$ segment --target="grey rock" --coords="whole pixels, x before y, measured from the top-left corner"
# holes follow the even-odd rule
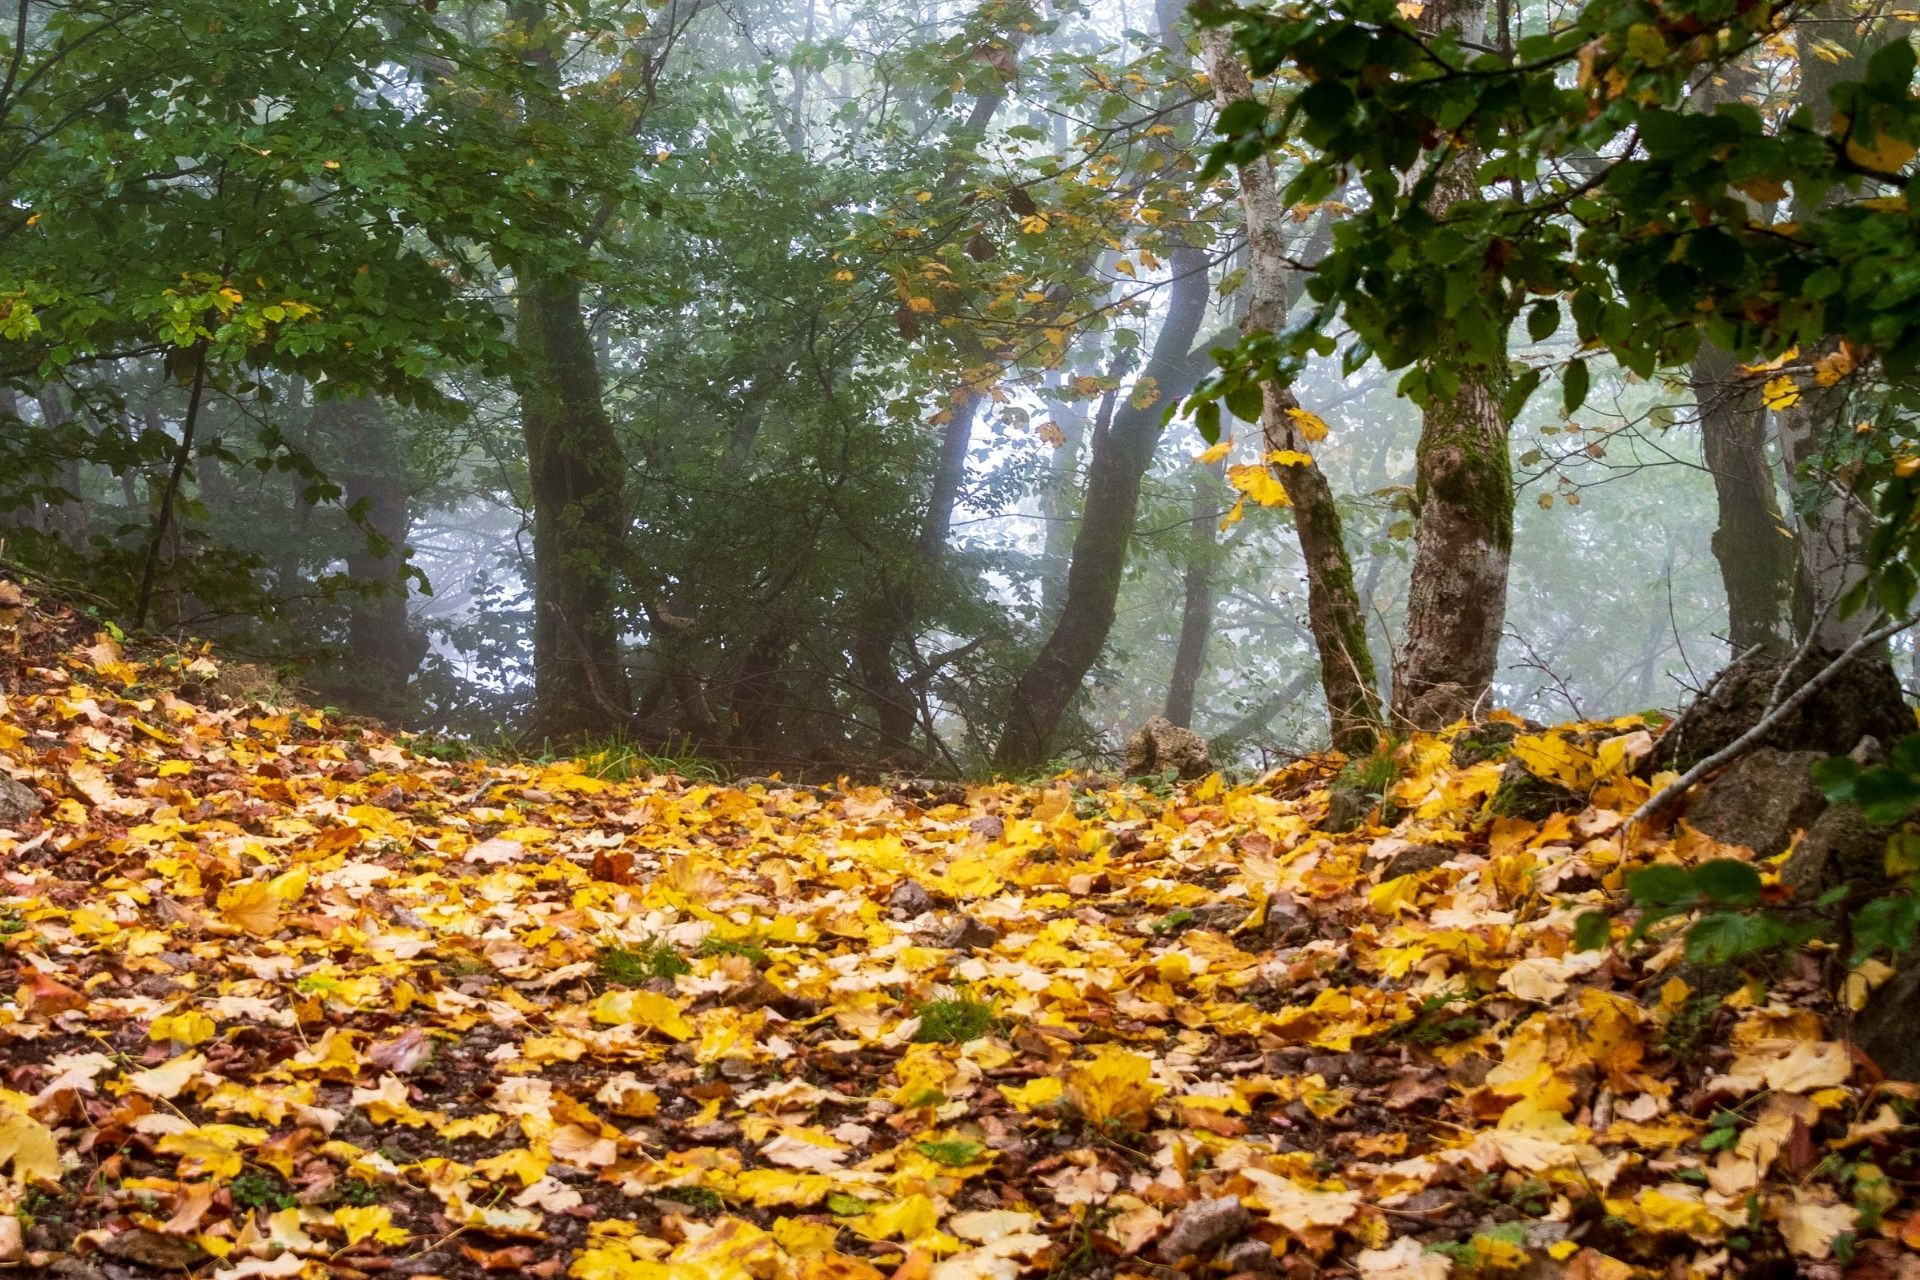
[[[1460,851],[1457,846],[1433,844],[1413,844],[1385,859],[1380,872],[1381,883],[1406,875],[1433,869],[1448,861]]]
[[[964,915],[955,915],[939,922],[925,934],[932,945],[957,950],[971,950],[977,948],[990,948],[1000,940],[999,932],[986,924]]]
[[[1222,1252],[1221,1260],[1231,1272],[1238,1273],[1246,1272],[1267,1273],[1277,1269],[1271,1246],[1258,1240],[1241,1240]]]
[[[1782,883],[1794,888],[1797,901],[1811,901],[1830,888],[1845,883],[1855,890],[1870,891],[1886,885],[1885,858],[1887,843],[1893,827],[1871,824],[1856,805],[1831,805],[1815,818],[1804,837],[1780,869]]]
[[[1172,771],[1185,780],[1200,777],[1214,770],[1205,739],[1191,730],[1177,726],[1162,716],[1153,716],[1125,744],[1124,772],[1127,777],[1154,775]]]
[[[1745,846],[1759,856],[1770,857],[1786,849],[1795,831],[1810,826],[1827,804],[1811,778],[1810,768],[1823,754],[1815,751],[1785,751],[1764,746],[1739,760],[1704,788],[1687,812],[1687,819],[1698,831],[1724,843]]]
[[[1889,743],[1914,732],[1913,713],[1906,707],[1899,682],[1886,657],[1862,658],[1850,663],[1812,697],[1776,722],[1759,745],[1783,751],[1811,750],[1827,756],[1848,753],[1867,735]],[[1727,669],[1703,699],[1695,701],[1655,744],[1654,767],[1683,769],[1728,745],[1758,724],[1773,702],[1773,691],[1781,674],[1782,660],[1758,657]],[[1791,688],[1824,667],[1833,655],[1809,654],[1799,663],[1788,684]]]
[[[1236,1197],[1229,1196],[1190,1203],[1178,1213],[1160,1244],[1161,1255],[1170,1261],[1192,1256],[1205,1257],[1244,1233],[1251,1224],[1251,1216]]]
[[[15,779],[0,773],[0,826],[8,826],[31,819],[45,807],[45,802],[36,791]]]
[[[917,882],[910,879],[904,879],[896,883],[889,897],[889,907],[902,912],[911,919],[934,909],[935,901],[931,894]]]
[[[1889,1078],[1920,1083],[1920,963],[1909,953],[1896,973],[1876,990],[1852,1025],[1851,1038]]]
[[[1355,788],[1336,783],[1329,788],[1326,814],[1320,826],[1322,830],[1331,833],[1344,833],[1354,830],[1368,817],[1375,805],[1375,797]]]

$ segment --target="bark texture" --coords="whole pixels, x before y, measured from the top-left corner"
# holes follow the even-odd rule
[[[608,732],[625,725],[628,707],[627,679],[620,658],[616,571],[621,559],[625,527],[624,458],[602,403],[602,383],[576,281],[528,269],[517,282],[517,339],[523,362],[520,393],[534,514],[534,587],[535,709],[529,731],[535,737],[566,739]]]
[[[1268,384],[1263,390],[1262,427],[1264,448],[1307,456],[1307,461],[1278,467],[1279,478],[1294,511],[1295,525],[1307,574],[1308,618],[1318,657],[1334,747],[1351,752],[1370,750],[1378,739],[1381,713],[1372,658],[1341,519],[1330,485],[1314,458],[1294,416],[1300,407],[1291,391]],[[1278,185],[1269,160],[1264,157],[1239,170],[1240,197],[1250,244],[1248,329],[1275,331],[1282,327],[1289,301],[1291,276]],[[1224,28],[1211,28],[1203,35],[1203,50],[1216,101],[1221,108],[1253,98],[1253,88]]]
[[[1471,713],[1485,701],[1496,669],[1507,594],[1513,523],[1513,495],[1508,424],[1502,404],[1507,382],[1506,369],[1463,356],[1440,372],[1459,383],[1451,394],[1432,393],[1425,407],[1416,461],[1416,496],[1420,511],[1404,635],[1394,690],[1394,716],[1414,728],[1437,729]],[[1428,34],[1451,32],[1473,41],[1484,27],[1485,7],[1476,0],[1435,0],[1422,14],[1421,25]],[[1429,205],[1439,219],[1454,205],[1480,198],[1473,156],[1452,156],[1436,181]]]
[[[1795,579],[1796,543],[1781,514],[1776,494],[1776,480],[1766,452],[1766,414],[1759,401],[1757,388],[1740,378],[1735,359],[1723,349],[1704,345],[1690,366],[1689,379],[1698,410],[1705,462],[1714,479],[1718,518],[1711,545],[1723,581],[1728,610],[1729,639],[1734,653],[1744,653],[1758,645],[1765,654],[1783,654],[1793,647],[1792,605]]]

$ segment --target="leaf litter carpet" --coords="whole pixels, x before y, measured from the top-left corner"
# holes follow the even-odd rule
[[[1040,785],[748,786],[597,776],[593,759],[540,765],[438,761],[367,725],[223,694],[217,663],[196,653],[137,659],[72,618],[15,610],[0,715],[0,772],[24,784],[0,829],[0,945],[16,978],[0,999],[0,1268],[38,1277],[566,1275],[586,1280],[1017,1280],[1021,1277],[1318,1277],[1920,1275],[1915,1090],[1880,1078],[1837,1034],[1813,956],[1775,964],[1706,997],[1673,941],[1577,952],[1573,921],[1596,908],[1632,921],[1617,892],[1624,868],[1727,855],[1684,827],[1623,850],[1621,817],[1649,793],[1640,721],[1520,734],[1510,751],[1590,794],[1584,807],[1531,822],[1489,814],[1501,763],[1447,734],[1413,739],[1373,820],[1344,835],[1320,830],[1336,760],[1308,759],[1246,784],[1146,785],[1067,777]]]

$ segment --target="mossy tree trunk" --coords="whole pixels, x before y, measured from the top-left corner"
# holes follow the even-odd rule
[[[1263,388],[1262,433],[1266,452],[1284,451],[1307,459],[1276,468],[1291,505],[1307,576],[1309,626],[1315,642],[1333,745],[1349,752],[1369,751],[1377,740],[1382,719],[1374,666],[1339,511],[1330,485],[1314,457],[1295,416],[1301,407],[1291,391],[1270,384]],[[1276,331],[1283,325],[1288,305],[1291,268],[1277,181],[1269,160],[1264,156],[1239,171],[1240,197],[1250,244],[1248,329]],[[1216,102],[1222,108],[1255,98],[1253,87],[1225,29],[1213,28],[1203,34],[1203,51]]]
[[[1403,641],[1394,688],[1394,718],[1415,728],[1437,729],[1483,706],[1496,671],[1508,588],[1514,509],[1508,422],[1503,402],[1508,380],[1504,366],[1463,359],[1429,368],[1429,390],[1416,457],[1416,495],[1419,517]],[[1476,157],[1470,153],[1451,157],[1446,170],[1436,175],[1429,207],[1442,222],[1450,207],[1480,199]],[[1481,0],[1433,0],[1420,17],[1427,34],[1453,33],[1468,41],[1481,39],[1486,14]],[[1500,326],[1511,318],[1505,299],[1480,300]]]

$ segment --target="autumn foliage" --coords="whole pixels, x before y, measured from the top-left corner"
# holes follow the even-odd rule
[[[1920,1262],[1916,1094],[1851,1050],[1810,955],[1721,976],[1684,963],[1675,937],[1578,951],[1575,922],[1598,910],[1624,941],[1634,921],[1620,889],[1629,869],[1743,856],[1680,827],[1625,842],[1622,818],[1650,793],[1652,730],[1639,720],[1540,731],[1508,721],[1496,747],[1459,728],[1402,743],[1371,814],[1348,834],[1322,829],[1337,759],[1307,758],[1253,781],[1155,785],[1066,776],[1040,784],[714,785],[673,776],[615,777],[592,758],[541,763],[440,760],[367,723],[241,695],[205,652],[133,652],[6,584],[0,679],[0,801],[0,943],[12,976],[0,1005],[0,1260],[27,1275],[193,1273],[218,1277],[524,1274],[601,1280],[971,1280],[1241,1273],[1366,1276],[1913,1275]],[[1587,798],[1541,818],[1495,815],[1488,803],[1510,761]]]

